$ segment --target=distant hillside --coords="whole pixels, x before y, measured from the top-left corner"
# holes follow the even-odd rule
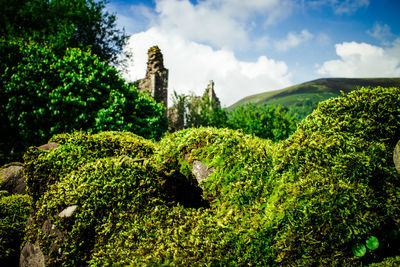
[[[280,105],[284,108],[291,109],[297,113],[300,118],[304,118],[316,108],[319,102],[332,97],[336,97],[341,95],[340,91],[347,93],[360,87],[374,87],[378,86],[387,87],[400,87],[400,78],[325,78],[311,81],[289,87],[279,90],[262,93],[245,97],[228,108],[228,110],[233,110],[239,106],[249,103],[254,103],[260,105],[267,104]]]

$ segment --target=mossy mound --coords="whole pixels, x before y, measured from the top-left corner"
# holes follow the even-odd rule
[[[55,136],[52,141],[60,144],[59,148],[47,152],[33,147],[25,156],[26,172],[29,191],[34,200],[34,214],[27,238],[32,243],[38,242],[49,264],[72,265],[274,265],[308,266],[313,265],[365,265],[399,255],[400,205],[400,176],[396,171],[392,159],[393,149],[400,136],[400,88],[363,88],[342,97],[325,101],[304,121],[289,139],[276,144],[238,131],[210,128],[189,129],[166,136],[157,144],[131,134],[111,132],[94,135],[79,133]],[[207,177],[199,182],[193,171],[194,164],[201,164],[210,170]],[[67,218],[60,216],[61,210],[77,205],[76,213]],[[43,225],[47,222],[53,223],[58,233],[45,232]]]
[[[261,194],[270,182],[269,175],[271,168],[273,149],[273,144],[271,140],[266,140],[237,131],[226,129],[204,128],[189,129],[173,133],[160,141],[156,155],[160,163],[172,170],[178,170],[192,181],[195,180],[192,173],[193,163],[196,159],[202,162],[209,168],[213,168],[214,172],[206,179],[200,184],[204,190],[204,198],[210,202],[215,203],[214,207],[227,206],[234,206],[243,207],[261,202]]]
[[[20,248],[25,232],[25,227],[28,219],[30,204],[30,199],[28,195],[12,195],[0,193],[0,266],[18,266]]]
[[[329,265],[376,261],[387,255],[400,252],[395,240],[390,238],[390,231],[399,231],[400,221],[400,198],[399,191],[400,181],[392,160],[393,149],[400,135],[400,88],[382,88],[368,89],[362,88],[342,97],[322,102],[316,110],[300,124],[296,133],[287,140],[279,144],[274,166],[274,175],[279,181],[274,188],[274,193],[268,200],[268,208],[278,230],[274,241],[279,263],[284,264]],[[359,243],[364,243],[369,236],[378,236],[381,249],[370,251],[362,258],[354,257],[353,248]]]

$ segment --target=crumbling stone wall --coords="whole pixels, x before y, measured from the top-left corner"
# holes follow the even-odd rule
[[[163,57],[161,51],[158,46],[152,46],[148,51],[148,58],[146,76],[144,79],[138,81],[137,85],[139,90],[148,92],[158,103],[163,103],[165,107],[167,107],[168,93],[168,69],[164,68]]]
[[[168,110],[169,131],[172,132],[184,129],[186,127],[192,127],[187,125],[187,120],[184,119],[194,114],[200,115],[201,112],[204,107],[210,110],[215,110],[221,107],[220,101],[216,94],[214,90],[214,86],[215,84],[213,80],[210,80],[208,85],[205,90],[202,96],[195,96],[193,95],[189,96],[181,95],[175,104],[170,108]]]

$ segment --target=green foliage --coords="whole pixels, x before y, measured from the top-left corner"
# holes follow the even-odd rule
[[[242,129],[244,133],[252,134],[265,139],[270,139],[274,141],[277,141],[285,139],[296,130],[296,122],[295,118],[285,111],[281,111],[281,107],[269,106],[260,106],[253,104],[247,104],[247,105],[239,107],[229,114],[228,127],[232,129]]]
[[[165,110],[161,104],[157,104],[152,97],[145,93],[140,93],[134,87],[130,87],[125,90],[112,90],[105,105],[106,107],[98,111],[95,126],[96,130],[101,131],[105,130],[130,131],[147,138],[159,139],[164,133],[167,127],[167,121],[164,115]]]
[[[397,262],[400,252],[398,232],[400,228],[400,192],[399,175],[393,165],[392,152],[400,134],[400,88],[363,88],[346,95],[321,103],[313,113],[300,123],[297,131],[286,140],[276,143],[236,130],[209,128],[186,129],[167,135],[157,144],[130,134],[114,132],[94,135],[78,133],[53,137],[61,146],[55,150],[45,151],[31,148],[25,156],[28,190],[34,201],[33,224],[26,237],[33,242],[38,241],[44,253],[49,256],[48,264],[71,265],[189,265],[320,266],[351,266]],[[43,222],[49,218],[64,235],[59,243],[61,254],[51,248],[52,238],[41,232]],[[194,161],[200,161],[213,171],[199,185],[192,171]],[[74,218],[62,219],[56,215],[69,205],[79,205]]]
[[[201,97],[197,97],[193,95],[179,95],[175,91],[172,99],[173,105],[169,110],[169,128],[170,132],[190,128],[207,127],[207,126],[221,128],[226,127],[227,115],[226,111],[219,106],[220,105],[211,100],[208,94],[206,94]]]
[[[17,266],[19,262],[20,247],[22,243],[25,233],[25,229],[28,219],[30,204],[30,198],[26,195],[6,195],[0,193],[0,264],[3,266]]]
[[[0,56],[6,60],[1,61],[0,72],[1,89],[3,97],[0,101],[2,128],[3,154],[8,158],[11,152],[18,154],[31,145],[39,145],[45,142],[54,134],[76,130],[94,131],[111,130],[132,131],[150,138],[159,138],[165,130],[166,124],[163,108],[153,100],[129,86],[121,79],[115,69],[100,61],[98,57],[78,49],[68,49],[63,57],[57,57],[51,47],[47,45],[41,45],[33,42],[13,41],[0,41]]]
[[[116,16],[103,10],[107,1],[81,0],[54,0],[50,1],[40,0],[1,0],[0,4],[3,8],[0,11],[0,37],[10,40],[16,38],[33,39],[38,42],[47,42],[52,43],[56,50],[63,54],[66,48],[70,47],[86,49],[90,47],[93,53],[104,61],[113,62],[117,61],[117,55],[122,52],[122,47],[127,37],[123,31],[116,29]]]
[[[283,110],[279,107],[271,106],[260,106],[253,104],[249,104],[239,107],[233,111],[229,112],[212,102],[207,94],[202,97],[180,95],[175,92],[173,100],[173,106],[169,111],[169,130],[171,132],[188,128],[209,127],[236,129],[240,129],[247,134],[253,134],[261,138],[268,139],[275,141],[283,140],[296,130],[297,119],[289,113]]]
[[[367,266],[372,267],[384,267],[395,266],[399,266],[400,264],[400,256],[395,256],[397,257],[390,257],[386,258],[382,261],[378,263],[373,263]]]
[[[227,115],[225,111],[218,105],[214,101],[210,100],[210,97],[207,93],[200,98],[193,96],[189,97],[186,118],[186,128],[193,128],[210,126],[211,127],[217,127],[221,128],[226,125]]]

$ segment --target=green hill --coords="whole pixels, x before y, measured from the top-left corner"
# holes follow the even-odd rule
[[[267,104],[280,105],[284,108],[291,109],[298,114],[299,117],[302,118],[309,114],[317,107],[318,103],[324,100],[341,95],[341,91],[347,93],[359,87],[374,87],[378,86],[387,87],[400,87],[400,78],[324,78],[307,82],[282,89],[249,96],[242,99],[229,107],[228,110],[233,110],[239,106],[249,103],[252,103],[260,105]]]

